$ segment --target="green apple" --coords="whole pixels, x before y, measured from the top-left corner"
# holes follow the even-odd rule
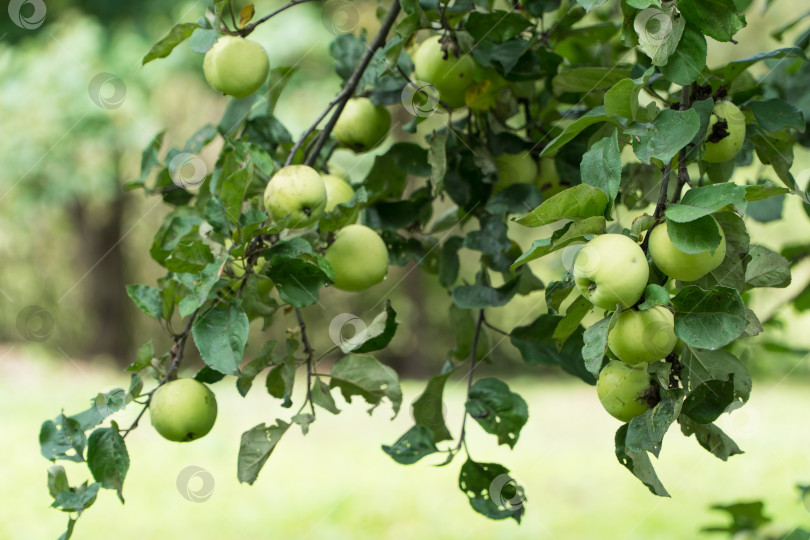
[[[697,280],[718,267],[725,258],[726,250],[726,244],[725,235],[722,229],[718,224],[721,240],[719,246],[712,252],[708,250],[695,254],[687,254],[675,247],[668,234],[666,221],[655,227],[650,234],[649,250],[653,263],[665,274],[674,279],[682,281],[692,281]]]
[[[575,283],[581,294],[597,307],[612,310],[618,305],[622,308],[630,307],[639,300],[646,286],[649,275],[649,268],[645,254],[638,244],[626,236],[619,234],[603,234],[595,237],[580,250],[575,259],[573,273]]]
[[[728,101],[721,101],[715,104],[710,118],[708,134],[706,139],[705,150],[702,159],[707,162],[716,163],[730,161],[738,154],[744,142],[746,133],[746,125],[744,115],[736,105]],[[725,121],[727,135],[720,139],[713,142],[713,129],[716,123]]]
[[[516,154],[504,154],[494,157],[494,161],[500,178],[493,188],[493,194],[511,185],[520,183],[533,184],[538,173],[537,163],[528,152],[524,152]]]
[[[214,393],[204,384],[192,379],[179,379],[167,383],[159,387],[152,396],[149,405],[151,423],[159,434],[168,440],[178,442],[189,442],[200,438],[209,433],[215,422],[217,415],[217,403]]]
[[[562,181],[558,174],[554,158],[542,157],[539,162],[538,173],[534,183],[540,191],[544,201],[551,197],[570,187],[571,183]]]
[[[340,143],[356,152],[365,152],[379,145],[385,138],[390,128],[391,122],[391,115],[383,105],[374,105],[369,98],[351,98],[346,104],[333,129],[333,134]]]
[[[205,77],[211,87],[220,92],[239,98],[243,98],[252,94],[262,86],[267,78],[269,71],[269,62],[265,50],[256,42],[235,36],[221,36],[217,41],[207,52],[204,59],[203,68]]]
[[[656,305],[651,308],[643,311],[629,310],[622,313],[608,335],[608,344],[610,349],[619,359],[628,364],[632,365],[657,361],[664,358],[673,351],[677,341],[674,331],[674,317],[672,312],[664,306]]]
[[[328,247],[325,253],[325,257],[332,267],[335,275],[334,286],[339,289],[350,291],[358,291],[367,289],[383,281],[387,273],[389,264],[388,251],[385,243],[375,231],[363,225],[355,224],[344,227],[336,233],[334,242]]]
[[[280,169],[270,180],[265,190],[264,197],[265,208],[273,219],[279,220],[291,215],[289,228],[304,228],[314,225],[323,214],[327,200],[327,194],[324,182],[318,172],[306,165],[292,165]]]
[[[440,99],[452,107],[456,108],[465,106],[466,102],[465,94],[467,89],[473,82],[473,76],[475,69],[475,62],[469,54],[461,54],[458,58],[449,50],[446,59],[439,36],[432,36],[424,41],[413,55],[415,79],[429,83],[438,90]]]
[[[600,372],[597,382],[597,394],[601,403],[608,413],[623,422],[627,422],[647,411],[649,407],[644,401],[642,395],[651,385],[649,376],[646,370],[646,366],[640,368],[630,366],[620,361],[612,360]]]
[[[325,186],[327,196],[327,200],[325,208],[325,212],[331,212],[336,205],[347,203],[353,198],[354,191],[350,184],[342,178],[332,174],[322,174],[321,176]]]

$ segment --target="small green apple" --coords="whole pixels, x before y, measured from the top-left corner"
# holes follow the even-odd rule
[[[466,106],[466,90],[473,82],[473,76],[475,69],[475,62],[469,54],[462,54],[458,57],[448,50],[446,59],[439,36],[433,36],[423,41],[412,57],[415,68],[414,73],[417,80],[429,83],[439,91],[440,99],[452,107],[456,108]]]
[[[662,359],[672,352],[677,341],[674,331],[674,317],[672,312],[664,306],[656,305],[651,308],[643,311],[629,310],[622,313],[615,325],[608,334],[608,344],[610,349],[619,359],[628,364],[632,365],[657,361]]]
[[[738,154],[744,143],[746,132],[745,117],[738,107],[730,101],[720,101],[715,104],[710,119],[708,134],[706,139],[705,150],[702,159],[707,162],[713,163],[726,162],[731,160]],[[725,122],[727,135],[715,141],[714,126],[719,122]]]
[[[217,41],[207,52],[204,59],[203,68],[205,77],[211,87],[220,92],[239,98],[243,98],[252,94],[262,86],[267,78],[269,71],[269,62],[265,50],[256,42],[235,36],[221,36]]]
[[[626,236],[619,234],[603,234],[595,237],[580,250],[575,259],[573,273],[575,283],[582,295],[598,307],[611,310],[616,309],[617,305],[623,308],[629,307],[636,303],[644,292],[649,276],[649,268],[645,254],[638,244]]]
[[[726,241],[722,227],[718,226],[721,238],[720,244],[713,253],[708,250],[695,254],[687,254],[675,247],[668,235],[666,222],[655,227],[650,234],[649,251],[653,262],[663,273],[672,278],[681,281],[695,281],[720,266],[725,257],[726,251]]]
[[[649,407],[644,401],[642,395],[651,385],[650,378],[646,370],[646,366],[639,368],[630,366],[620,361],[612,360],[600,372],[597,382],[597,394],[601,403],[608,413],[623,422],[627,422],[647,411]]]
[[[554,158],[542,157],[539,162],[538,173],[534,183],[540,191],[544,201],[571,186],[570,182],[565,182],[561,180],[558,174]]]
[[[324,182],[319,174],[313,168],[303,165],[292,165],[280,169],[270,180],[265,190],[264,197],[265,208],[273,219],[279,220],[292,215],[289,228],[304,228],[314,225],[323,214],[327,199],[327,194]]]
[[[537,163],[528,152],[524,152],[516,154],[504,154],[494,157],[494,161],[500,178],[493,188],[493,194],[509,186],[520,183],[532,184],[537,176],[538,170]]]
[[[346,104],[333,129],[333,134],[342,145],[356,152],[365,152],[379,145],[385,138],[390,128],[391,118],[389,111],[383,105],[374,105],[369,98],[351,98]]]
[[[334,242],[327,248],[324,256],[333,268],[335,275],[334,286],[339,289],[350,291],[358,291],[367,289],[383,281],[387,273],[389,263],[387,247],[381,237],[373,230],[363,225],[355,224],[344,227],[336,233]]]
[[[179,379],[167,383],[157,389],[150,400],[149,407],[151,423],[159,434],[168,440],[178,442],[189,442],[200,438],[209,433],[215,422],[217,415],[217,403],[214,393],[204,384],[192,379]]]
[[[325,187],[327,196],[327,200],[325,208],[325,212],[331,212],[336,205],[347,203],[353,198],[354,191],[350,184],[342,178],[332,174],[321,174]]]

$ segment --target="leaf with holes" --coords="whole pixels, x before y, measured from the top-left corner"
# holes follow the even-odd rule
[[[471,387],[468,400],[465,405],[467,411],[470,415],[486,432],[497,436],[499,444],[506,444],[513,448],[519,437],[522,428],[528,420],[528,406],[521,396],[511,391],[506,383],[494,378],[486,378],[478,381]]]

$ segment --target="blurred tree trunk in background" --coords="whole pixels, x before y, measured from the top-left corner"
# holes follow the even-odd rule
[[[96,208],[90,209],[87,200],[76,201],[72,209],[71,215],[80,238],[81,249],[79,266],[87,273],[80,286],[84,299],[88,321],[92,321],[92,327],[86,329],[86,344],[83,352],[89,356],[100,355],[112,357],[117,363],[125,365],[132,361],[131,308],[125,289],[127,275],[123,249],[123,218],[127,205],[128,195],[120,189],[103,211]]]

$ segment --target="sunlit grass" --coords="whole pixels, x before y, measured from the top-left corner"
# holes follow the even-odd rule
[[[207,539],[308,538],[342,539],[577,538],[691,538],[702,525],[723,520],[707,510],[711,503],[765,498],[769,515],[786,528],[810,522],[810,515],[797,499],[793,485],[810,477],[809,435],[802,412],[810,407],[810,395],[794,382],[756,384],[751,402],[725,424],[747,453],[722,464],[674,428],[666,439],[657,470],[673,498],[656,498],[618,464],[613,455],[613,435],[619,424],[602,411],[592,388],[568,379],[556,382],[522,379],[511,383],[527,400],[532,414],[514,451],[496,447],[493,438],[472,427],[470,448],[477,461],[501,461],[525,484],[529,500],[523,524],[490,521],[473,513],[456,484],[462,456],[445,468],[430,467],[429,460],[409,467],[398,466],[382,453],[379,445],[393,442],[412,422],[406,405],[393,423],[387,404],[367,417],[365,404],[355,403],[336,417],[322,411],[306,438],[296,428],[289,431],[253,487],[238,484],[235,467],[240,433],[257,423],[290,416],[257,385],[243,401],[226,380],[216,386],[221,414],[211,435],[193,444],[172,444],[159,439],[147,422],[128,439],[132,463],[125,487],[124,507],[107,491],[78,523],[78,539],[114,537],[118,540],[185,538]],[[0,470],[0,539],[19,540],[57,537],[66,520],[63,514],[47,508],[50,502],[45,482],[48,463],[39,454],[37,439],[40,422],[64,409],[68,414],[78,411],[94,392],[127,382],[122,375],[77,364],[59,365],[7,357],[0,366],[0,416],[3,420],[3,466]],[[183,498],[175,485],[178,473],[191,464],[211,472],[216,483],[209,501],[195,504]],[[458,432],[464,385],[450,382],[447,402],[450,431]],[[411,402],[422,388],[421,382],[405,384],[405,405]],[[87,475],[82,466],[70,466],[67,471],[73,483]],[[122,425],[132,420],[135,409],[119,415]]]

